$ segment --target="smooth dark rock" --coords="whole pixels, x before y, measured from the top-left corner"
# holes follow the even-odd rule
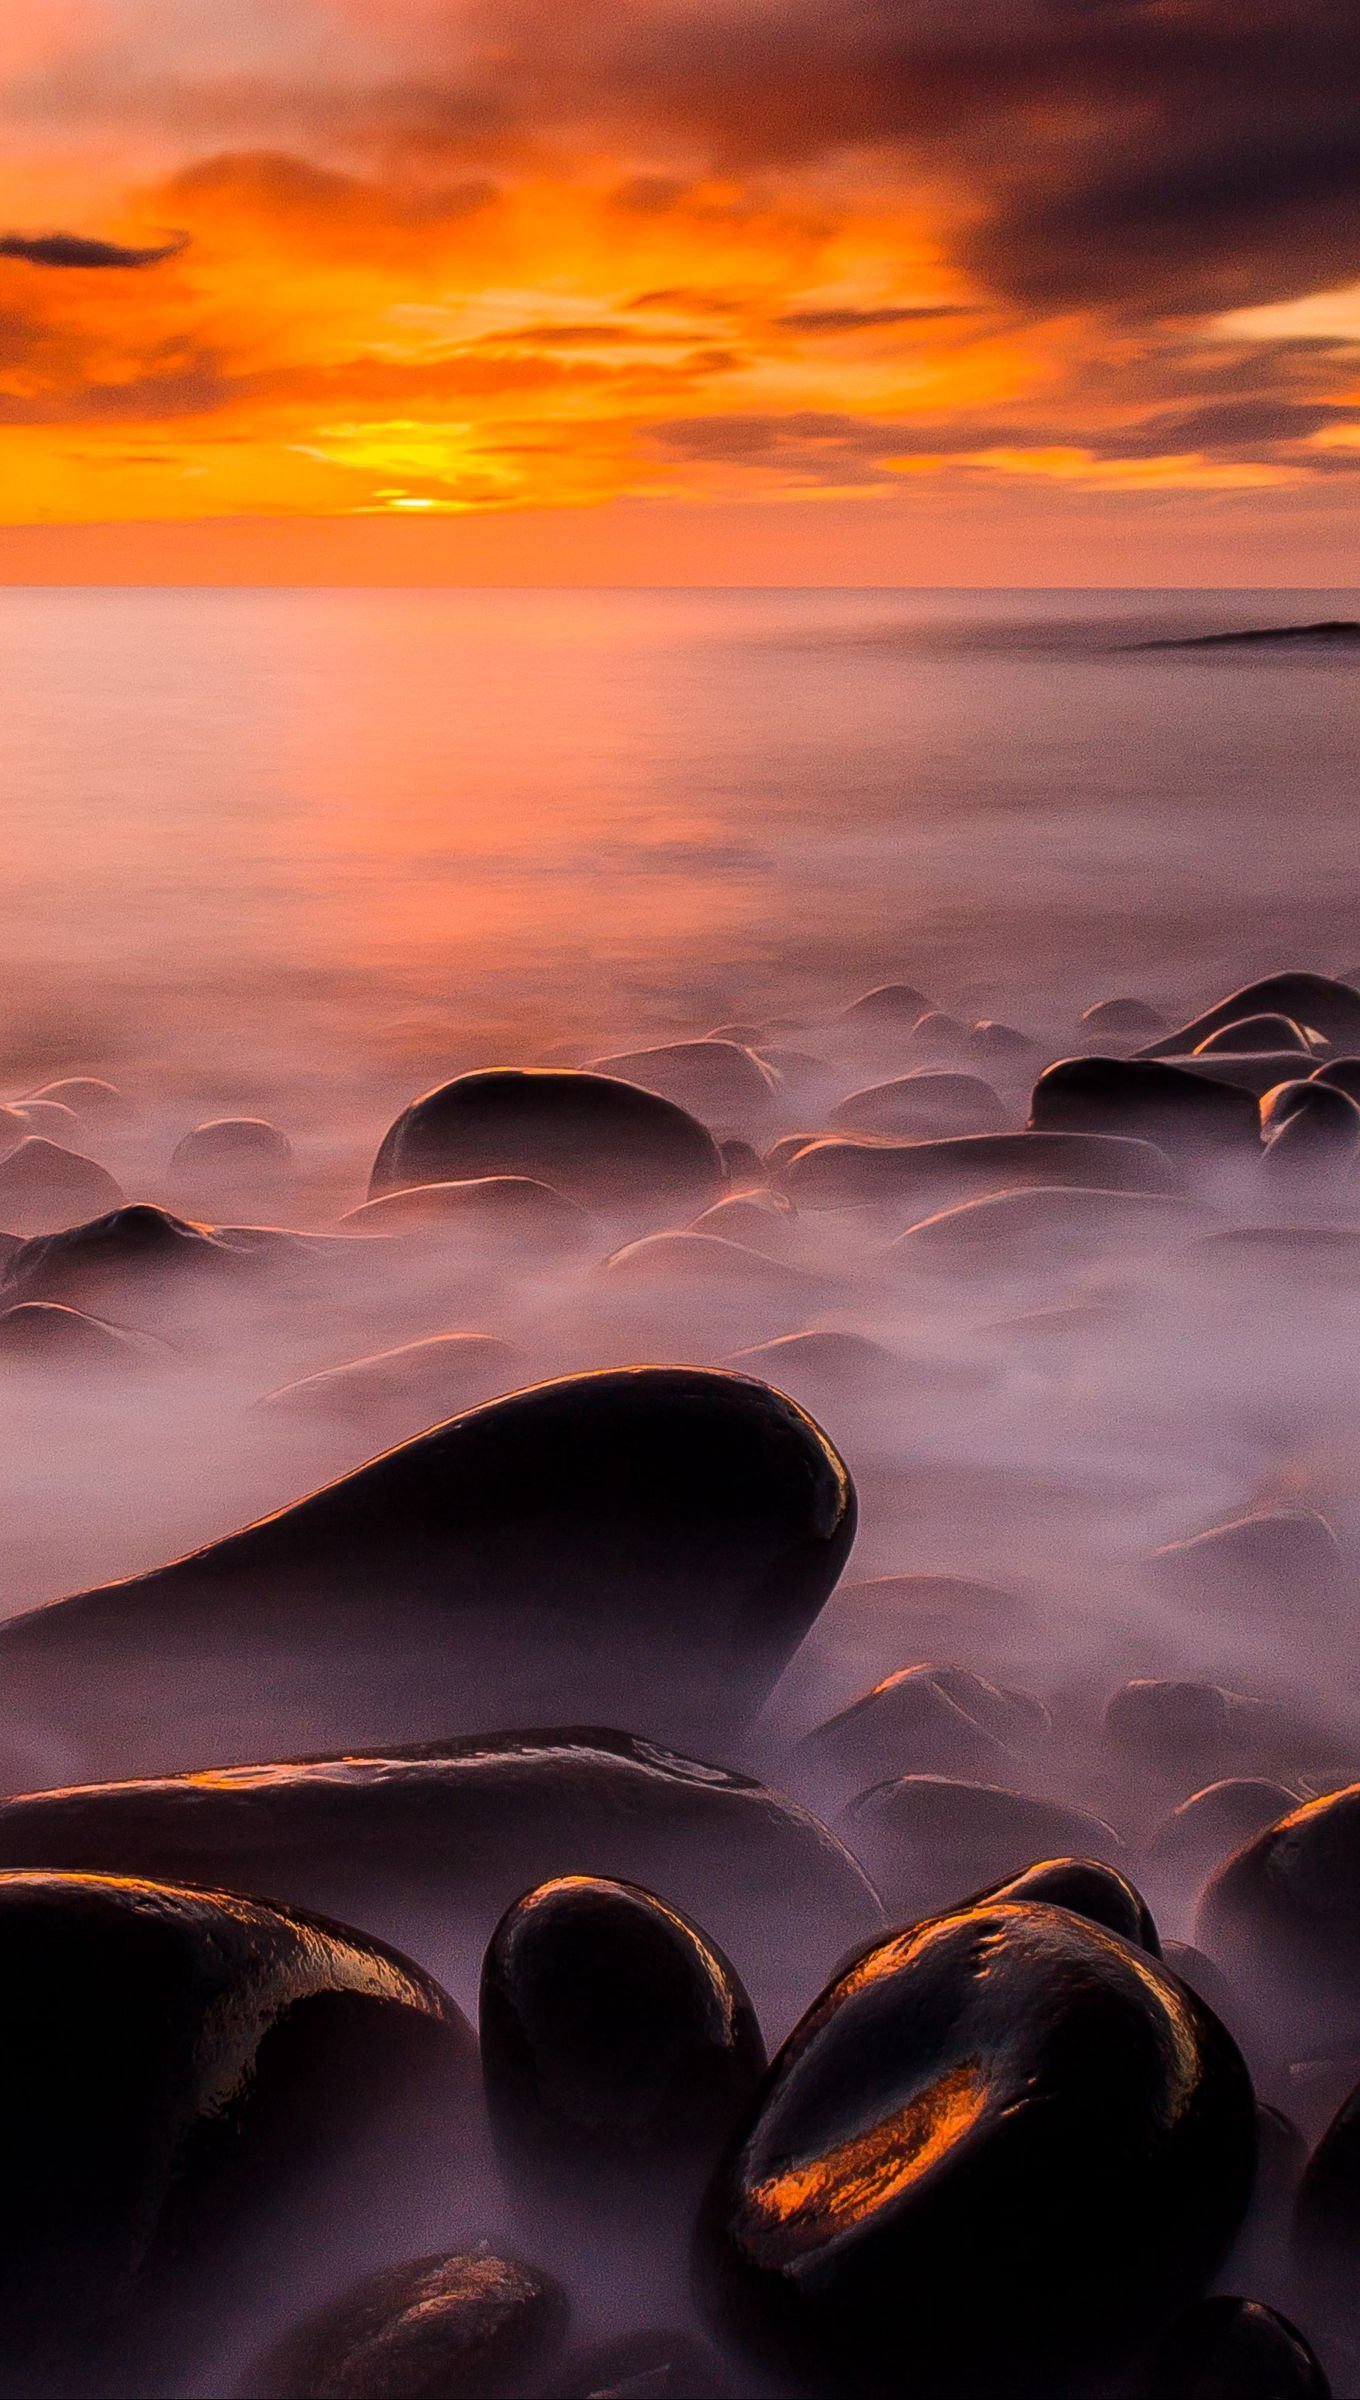
[[[1312,1095],[1321,1088],[1332,1093],[1333,1087],[1316,1085],[1309,1077],[1296,1077],[1275,1085],[1260,1098],[1260,1113],[1263,1136],[1269,1139],[1279,1132],[1292,1115],[1312,1105]]]
[[[604,1242],[589,1212],[550,1186],[526,1176],[497,1175],[452,1182],[429,1182],[387,1193],[344,1214],[339,1223],[351,1233],[378,1234],[402,1233],[444,1238],[481,1261],[494,1253],[521,1267],[527,1258],[570,1258]]]
[[[36,1795],[0,1804],[0,1859],[162,1875],[249,1890],[346,1916],[438,1957],[441,1973],[477,1974],[495,1922],[519,1895],[561,1875],[591,1875],[641,1885],[708,1929],[755,1996],[807,1990],[852,1941],[866,1939],[882,1918],[876,1892],[840,1842],[805,1810],[746,1777],[620,1733],[572,1728],[460,1738],[399,1751],[226,1769]]]
[[[752,2004],[727,1958],[693,1921],[643,1888],[594,1876],[572,1875],[539,1885],[511,1905],[496,1928],[483,1965],[479,2008],[482,2063],[492,2131],[513,2191],[533,2209],[546,2199],[633,2220],[656,2207],[665,2194],[696,2194],[765,2070],[765,2048]]]
[[[991,1904],[928,1919],[866,1954],[828,1988],[778,2054],[752,2116],[709,2190],[698,2251],[715,2312],[800,2383],[865,2394],[1082,2394],[1202,2290],[1226,2251],[1247,2208],[1256,2153],[1252,2088],[1235,2046],[1210,2012],[1145,1954],[1071,1912],[1037,1905]]]
[[[0,1367],[58,1371],[68,1369],[84,1373],[113,1373],[172,1361],[173,1354],[166,1344],[71,1307],[49,1302],[22,1302],[0,1311]]]
[[[1145,1562],[1145,1572],[1158,1588],[1183,1606],[1203,1606],[1250,1616],[1269,1612],[1283,1624],[1300,1621],[1312,1608],[1333,1603],[1345,1585],[1345,1564],[1338,1540],[1324,1518],[1313,1510],[1301,1509],[1263,1510],[1153,1551]]]
[[[1196,1938],[1241,1989],[1274,2042],[1292,2044],[1286,2055],[1296,2058],[1312,2047],[1344,2047],[1360,2036],[1360,1782],[1297,1807],[1260,1831],[1220,1866],[1207,1885],[1200,1906]]]
[[[796,1755],[801,1769],[821,1785],[845,1793],[901,1774],[922,1773],[989,1781],[1016,1770],[1017,1746],[1033,1740],[1036,1728],[1021,1706],[1008,1705],[1008,1696],[969,1671],[920,1665],[893,1673],[803,1738]]]
[[[393,2196],[380,2190],[388,2145],[405,2145],[410,2206],[435,2165],[445,2187],[467,2172],[480,2144],[475,2044],[464,2018],[427,1975],[365,1934],[250,1900],[119,1877],[25,1873],[0,1875],[0,2045],[7,2169],[0,2211],[0,2316],[6,2389],[158,2391],[167,2372],[178,2390],[187,2359],[266,2292],[277,2272],[312,2290],[389,2229]],[[326,2175],[348,2179],[344,2221],[325,2212]]]
[[[259,1118],[221,1118],[204,1122],[181,1138],[170,1159],[172,1172],[187,1174],[225,1167],[247,1167],[276,1172],[293,1164],[293,1146],[281,1129],[268,1120]]]
[[[750,1191],[730,1194],[699,1215],[688,1230],[699,1235],[712,1235],[774,1257],[783,1256],[792,1245],[797,1219],[791,1204],[769,1191]]]
[[[1253,1093],[1259,1099],[1281,1082],[1308,1075],[1313,1059],[1295,1050],[1272,1049],[1264,1052],[1202,1051],[1171,1055],[1160,1063],[1201,1080],[1234,1087]]]
[[[1295,2325],[1261,2302],[1229,2296],[1218,2296],[1201,2301],[1169,2331],[1155,2359],[1155,2400],[1329,2400],[1331,2388],[1309,2343]]]
[[[309,1237],[266,1228],[214,1228],[183,1219],[150,1204],[131,1203],[55,1233],[25,1240],[5,1259],[3,1295],[14,1299],[51,1301],[173,1330],[195,1289],[212,1294],[243,1290],[286,1259],[305,1255]]]
[[[1297,1806],[1297,1796],[1283,1785],[1263,1778],[1231,1777],[1211,1783],[1189,1796],[1162,1821],[1148,1841],[1144,1859],[1160,1875],[1188,1891],[1197,1891],[1209,1874],[1267,1825],[1277,1822]]]
[[[938,1212],[906,1230],[891,1243],[891,1261],[903,1269],[993,1277],[1038,1272],[1053,1279],[1113,1256],[1151,1257],[1185,1243],[1202,1224],[1191,1203],[1172,1195],[1057,1186],[1003,1191]]]
[[[1259,1142],[1259,1115],[1250,1095],[1161,1060],[1084,1056],[1059,1061],[1045,1069],[1033,1088],[1029,1124],[1034,1132],[1121,1136],[1144,1140],[1173,1153],[1186,1149],[1253,1149]]]
[[[1125,1847],[1112,1828],[1088,1812],[998,1786],[920,1773],[879,1783],[853,1800],[837,1822],[840,1832],[875,1882],[890,1916],[904,1917],[958,1904],[970,1893],[1010,1878],[1038,1861],[1074,1855],[1117,1863]]]
[[[706,1123],[711,1116],[740,1119],[765,1115],[779,1087],[779,1078],[750,1048],[732,1041],[709,1038],[701,1041],[676,1042],[595,1059],[589,1063],[590,1073],[618,1079],[655,1093],[698,1115]]]
[[[1360,993],[1333,979],[1308,972],[1284,971],[1252,982],[1145,1049],[1141,1056],[1155,1056],[1180,1050],[1191,1051],[1214,1032],[1245,1017],[1278,1013],[1304,1028],[1321,1034],[1328,1042],[1349,1048],[1360,1044]]]
[[[1162,1192],[1176,1189],[1177,1177],[1168,1157],[1150,1142],[1080,1133],[1025,1132],[969,1135],[935,1141],[899,1142],[831,1136],[811,1141],[778,1168],[784,1186],[799,1206],[813,1207],[888,1205],[921,1216],[1001,1190],[1044,1185],[1078,1185],[1115,1191]]]
[[[1302,2290],[1325,2323],[1354,2337],[1360,2336],[1360,2090],[1352,2090],[1326,2128],[1306,2166],[1297,2194],[1292,2231],[1294,2262]]]
[[[25,1237],[60,1231],[121,1204],[124,1196],[115,1178],[93,1160],[37,1134],[29,1134],[0,1159],[0,1224],[8,1231]]]
[[[1003,1129],[1007,1121],[1006,1110],[993,1088],[980,1078],[970,1074],[920,1070],[915,1073],[858,1090],[832,1109],[826,1123],[835,1130],[916,1138],[929,1138]]]
[[[1360,1057],[1347,1056],[1333,1059],[1313,1068],[1310,1080],[1344,1091],[1352,1099],[1360,1103]]]
[[[540,2389],[539,2378],[562,2349],[571,2313],[563,2287],[540,2270],[482,2250],[429,2257],[372,2275],[298,2327],[256,2365],[245,2388],[261,2400],[502,2400]]]
[[[320,1422],[329,1422],[372,1432],[375,1447],[400,1441],[467,1408],[522,1386],[529,1378],[524,1354],[500,1337],[470,1332],[436,1335],[317,1372],[266,1394],[256,1405]],[[0,1342],[5,1319],[0,1318]]]
[[[1095,1003],[1082,1012],[1080,1023],[1094,1034],[1107,1033],[1123,1035],[1153,1034],[1164,1029],[1166,1021],[1159,1011],[1143,1000],[1135,997],[1115,997]]]
[[[1208,1056],[1219,1052],[1257,1054],[1271,1051],[1294,1050],[1307,1054],[1309,1048],[1308,1039],[1302,1028],[1290,1018],[1279,1014],[1260,1014],[1239,1018],[1217,1029],[1196,1046],[1195,1056]]]
[[[1158,1958],[1162,1950],[1155,1921],[1143,1896],[1129,1879],[1107,1863],[1079,1857],[1062,1857],[1044,1860],[972,1897],[966,1905],[974,1908],[1001,1902],[1038,1904],[1070,1910]]]
[[[1160,1776],[1187,1781],[1195,1788],[1230,1769],[1232,1765],[1268,1747],[1281,1733],[1279,1714],[1260,1701],[1206,1682],[1169,1679],[1134,1679],[1112,1694],[1104,1713],[1104,1730],[1109,1741]]]
[[[924,994],[909,984],[891,983],[875,987],[850,1004],[841,1012],[838,1022],[848,1028],[870,1030],[909,1031],[933,1005]]]
[[[855,1495],[844,1463],[797,1405],[746,1377],[697,1369],[643,1368],[564,1378],[459,1415],[276,1514],[160,1570],[58,1601],[0,1626],[0,1675],[12,1700],[41,1722],[78,1732],[103,1772],[153,1772],[196,1754],[204,1765],[249,1755],[262,1739],[278,1752],[409,1739],[447,1727],[555,1720],[565,1711],[660,1731],[731,1724],[754,1712],[836,1582],[854,1537]]]
[[[680,1208],[692,1213],[719,1195],[724,1181],[723,1161],[712,1136],[698,1120],[667,1099],[612,1077],[566,1069],[497,1069],[465,1074],[414,1101],[397,1117],[380,1146],[370,1185],[370,1198],[416,1184],[515,1174],[547,1183],[586,1206],[608,1213],[665,1215]]]

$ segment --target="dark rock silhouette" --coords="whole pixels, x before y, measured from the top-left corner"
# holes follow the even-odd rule
[[[326,2306],[274,2346],[250,2373],[244,2392],[261,2400],[474,2400],[513,2400],[533,2388],[561,2350],[570,2320],[570,2306],[562,2286],[541,2270],[483,2249],[428,2257],[374,2274]]]
[[[1085,1056],[1059,1061],[1045,1069],[1033,1088],[1029,1124],[1033,1132],[1130,1136],[1175,1152],[1184,1148],[1254,1148],[1259,1141],[1259,1115],[1248,1094],[1210,1077],[1197,1076],[1162,1059]]]
[[[1145,1047],[1138,1055],[1145,1058],[1195,1050],[1198,1044],[1223,1027],[1260,1014],[1278,1014],[1325,1037],[1328,1042],[1350,1048],[1360,1044],[1360,992],[1334,979],[1303,971],[1286,971],[1261,978],[1219,1001],[1196,1018]]]

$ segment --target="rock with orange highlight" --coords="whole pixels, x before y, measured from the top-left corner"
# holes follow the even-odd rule
[[[690,1918],[642,1887],[595,1876],[574,1875],[540,1885],[512,1904],[496,1928],[484,1962],[480,1993],[481,2054],[493,2136],[520,2206],[583,2206],[616,2219],[615,2239],[628,2239],[640,2199],[651,2210],[661,2195],[693,2198],[753,2094],[767,2061],[754,2009],[729,1959]]]
[[[1251,2084],[1236,2047],[1213,2014],[1147,1954],[1062,1908],[993,1903],[926,1920],[869,1952],[832,1982],[777,2055],[759,2100],[708,2191],[699,2242],[699,2264],[714,2314],[800,2387],[831,2393],[973,2395],[1088,2393],[1204,2289],[1230,2246],[1250,2199],[1257,2138]]]
[[[436,2393],[440,2400],[494,2400],[532,2389],[561,2346],[571,2315],[566,2293],[552,2277],[519,2261],[494,2255],[484,2246],[466,2253],[429,2256],[371,2275],[317,2312],[259,2359],[243,2388],[263,2400],[417,2400]]]

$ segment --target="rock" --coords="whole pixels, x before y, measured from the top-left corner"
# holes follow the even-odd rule
[[[52,1102],[71,1109],[77,1117],[93,1122],[102,1119],[115,1121],[127,1118],[131,1112],[125,1096],[114,1084],[102,1078],[86,1077],[69,1077],[53,1081],[24,1096],[23,1105],[31,1101]]]
[[[1003,1104],[992,1087],[976,1075],[919,1069],[912,1074],[857,1090],[831,1110],[826,1123],[835,1130],[912,1138],[928,1138],[1003,1129],[1008,1119]]]
[[[0,1673],[13,1700],[48,1725],[77,1729],[104,1772],[154,1771],[195,1751],[204,1765],[248,1757],[262,1740],[283,1751],[412,1738],[435,1727],[554,1721],[572,1707],[588,1720],[715,1731],[753,1713],[837,1580],[854,1536],[855,1494],[846,1467],[814,1423],[793,1403],[751,1379],[699,1369],[641,1368],[569,1377],[489,1402],[423,1434],[275,1514],[161,1569],[50,1604],[0,1625]]]
[[[1360,2037],[1360,1787],[1358,1783],[1296,1807],[1253,1836],[1220,1866],[1207,1884],[1200,1906],[1196,1938],[1242,1991],[1272,2046],[1288,2041],[1288,2056],[1295,2059],[1311,2048],[1340,2048]]]
[[[1280,1082],[1295,1079],[1310,1069],[1313,1059],[1294,1050],[1272,1050],[1258,1053],[1219,1051],[1167,1056],[1161,1063],[1180,1072],[1221,1085],[1231,1086],[1253,1093],[1259,1099]]]
[[[369,1235],[412,1234],[441,1239],[481,1263],[497,1260],[522,1269],[529,1260],[568,1259],[602,1246],[602,1236],[588,1212],[549,1186],[528,1177],[505,1175],[450,1182],[432,1182],[392,1192],[347,1212],[339,1222],[349,1232]]]
[[[181,1138],[169,1161],[172,1175],[190,1180],[228,1170],[276,1176],[292,1167],[294,1155],[289,1138],[271,1121],[260,1118],[223,1118],[206,1121]]]
[[[1145,1864],[1161,1879],[1187,1893],[1197,1892],[1211,1872],[1266,1826],[1274,1823],[1297,1807],[1297,1796],[1281,1784],[1264,1778],[1232,1777],[1208,1784],[1180,1804],[1158,1825],[1146,1845]]]
[[[615,1078],[573,1070],[500,1068],[465,1074],[412,1102],[396,1119],[380,1145],[370,1185],[370,1198],[417,1184],[510,1175],[538,1180],[603,1213],[663,1220],[677,1212],[692,1214],[720,1195],[724,1181],[723,1161],[711,1134],[698,1120],[667,1099]]]
[[[763,1187],[766,1181],[764,1165],[759,1153],[748,1141],[728,1136],[719,1143],[719,1150],[728,1185],[734,1189],[742,1189],[748,1186]]]
[[[1304,1083],[1306,1097],[1289,1108],[1280,1121],[1264,1125],[1267,1138],[1259,1169],[1261,1182],[1272,1195],[1331,1198],[1339,1203],[1346,1197],[1360,1158],[1360,1106],[1334,1087]],[[1359,1193],[1350,1202],[1349,1212],[1354,1215]]]
[[[913,1023],[901,1046],[907,1053],[924,1057],[936,1057],[954,1054],[962,1047],[969,1029],[961,1020],[943,1011],[928,1009]]]
[[[1128,1682],[1111,1696],[1104,1713],[1104,1733],[1111,1743],[1157,1775],[1194,1787],[1269,1747],[1284,1736],[1282,1713],[1255,1699],[1203,1681],[1138,1678]]]
[[[684,2331],[649,2330],[622,2336],[565,2359],[542,2390],[541,2400],[736,2400],[737,2388],[726,2366],[709,2347]]]
[[[1153,1551],[1145,1562],[1145,1572],[1156,1587],[1182,1607],[1226,1609],[1245,1615],[1270,1614],[1287,1623],[1318,1607],[1331,1605],[1345,1587],[1345,1566],[1339,1543],[1325,1519],[1315,1511],[1302,1509],[1262,1510]]]
[[[1029,1124],[1033,1132],[1117,1136],[1140,1139],[1174,1153],[1187,1149],[1254,1149],[1259,1143],[1259,1115],[1250,1095],[1222,1082],[1197,1075],[1161,1059],[1082,1056],[1059,1061],[1045,1069],[1033,1088]]]
[[[1002,1190],[1042,1185],[1081,1185],[1116,1191],[1161,1192],[1175,1189],[1176,1176],[1167,1157],[1149,1142],[1067,1133],[1023,1133],[965,1135],[937,1141],[898,1142],[830,1136],[813,1141],[784,1162],[779,1170],[785,1188],[800,1207],[889,1206],[921,1216]]]
[[[901,1436],[900,1411],[905,1405],[930,1406],[942,1393],[977,1391],[990,1380],[984,1370],[971,1362],[909,1360],[854,1331],[824,1327],[787,1334],[732,1353],[724,1363],[736,1371],[757,1375],[813,1411],[870,1438],[883,1434],[883,1411],[892,1410],[892,1433]]]
[[[820,1791],[841,1796],[896,1776],[924,1773],[986,1782],[1013,1771],[1018,1763],[1015,1744],[1033,1741],[1035,1729],[1022,1707],[1010,1705],[1008,1696],[969,1671],[920,1665],[894,1672],[804,1737],[794,1755],[801,1772]]]
[[[903,1918],[958,1904],[970,1893],[1006,1880],[1040,1860],[1075,1855],[1117,1864],[1125,1846],[1111,1827],[1085,1811],[1002,1787],[921,1772],[880,1783],[859,1795],[837,1820],[839,1830],[875,1882],[890,1916]]]
[[[0,1222],[8,1231],[24,1236],[60,1231],[121,1204],[124,1197],[115,1178],[93,1160],[36,1134],[28,1134],[0,1160]]]
[[[269,1229],[215,1229],[193,1223],[146,1204],[128,1204],[59,1232],[24,1240],[4,1263],[4,1293],[11,1299],[52,1301],[140,1323],[178,1324],[189,1292],[197,1286],[210,1293],[251,1282],[292,1242],[303,1239]]]
[[[741,1122],[766,1115],[779,1088],[779,1078],[750,1048],[732,1041],[709,1038],[701,1041],[682,1041],[596,1059],[589,1063],[590,1073],[617,1079],[655,1093],[700,1117],[706,1123],[715,1118]]]
[[[475,2043],[456,2007],[421,1970],[364,1934],[255,1901],[131,1878],[19,1872],[0,1876],[0,2040],[8,2165],[0,2291],[7,2378],[23,2389],[142,2391],[191,2387],[194,2353],[216,2357],[225,2332],[266,2297],[276,2280],[313,2290],[428,2203],[432,2171],[446,2194],[480,2155]],[[403,2149],[405,2191],[382,2190],[387,2150]]]
[[[1309,2343],[1294,2324],[1261,2302],[1230,2296],[1219,2296],[1199,2301],[1168,2333],[1155,2360],[1157,2400],[1329,2400],[1331,2388]]]
[[[1166,1019],[1150,1004],[1137,997],[1115,997],[1092,1004],[1082,1014],[1080,1023],[1094,1036],[1106,1033],[1117,1035],[1155,1034],[1165,1029]]]
[[[1092,1859],[1063,1857],[1044,1860],[972,1897],[966,1905],[975,1908],[996,1903],[1037,1904],[1070,1910],[1160,1959],[1162,1951],[1156,1925],[1148,1905],[1136,1887],[1114,1867]]]
[[[511,2400],[533,2388],[561,2350],[571,2314],[561,2285],[540,2270],[493,2254],[484,2246],[468,2253],[428,2257],[374,2274],[316,2313],[257,2362],[246,2389],[266,2400],[440,2400]]]
[[[1040,1047],[1028,1034],[1006,1023],[990,1020],[981,1020],[973,1025],[966,1034],[963,1044],[964,1053],[974,1061],[1014,1072],[1032,1071],[1032,1062],[1041,1054]]]
[[[637,2238],[639,2209],[647,2218],[674,2200],[690,2206],[765,2070],[765,2049],[751,2002],[726,1957],[689,1918],[636,1885],[576,1874],[541,1884],[513,1903],[496,1927],[483,1965],[479,2012],[483,2071],[492,2131],[513,2194],[534,2215],[546,2204],[565,2207],[579,2228],[581,2211],[614,2221],[616,2238]]]
[[[1147,1259],[1186,1242],[1202,1222],[1190,1203],[1174,1195],[1039,1185],[1023,1190],[1001,1191],[938,1212],[906,1230],[891,1243],[891,1264],[903,1270],[1004,1280],[1017,1275],[1037,1275],[1049,1283],[1112,1257]]]
[[[1297,2196],[1292,2232],[1294,2265],[1302,2293],[1325,2323],[1354,2339],[1360,2336],[1360,2295],[1357,2291],[1357,2261],[1360,2257],[1360,2090],[1352,2090],[1326,2129],[1305,2168]]]
[[[1333,1059],[1312,1069],[1310,1080],[1343,1091],[1353,1100],[1360,1102],[1360,1057],[1347,1056]]]
[[[524,1385],[528,1370],[524,1354],[507,1341],[484,1333],[462,1332],[433,1336],[318,1372],[263,1395],[256,1406],[370,1433],[376,1446],[399,1442],[463,1410]]]
[[[1065,1909],[996,1903],[932,1918],[887,1941],[845,1970],[809,2011],[776,2058],[756,2109],[714,2180],[705,2207],[698,2254],[715,2314],[801,2382],[819,2368],[833,2391],[900,2393],[907,2356],[913,2393],[967,2395],[1088,2391],[1202,2290],[1229,2246],[1250,2198],[1256,2138],[1250,2082],[1233,2043],[1209,2011],[1146,1955]]]
[[[62,1304],[26,1301],[0,1311],[0,1367],[102,1373],[171,1363],[174,1356],[166,1344]]]
[[[791,1205],[773,1192],[733,1193],[700,1214],[688,1231],[701,1236],[715,1236],[769,1256],[782,1257],[792,1245],[797,1219]]]
[[[717,1312],[714,1328],[720,1340],[745,1330],[748,1340],[806,1320],[824,1294],[820,1280],[783,1259],[712,1234],[676,1231],[647,1235],[614,1252],[598,1269],[598,1281],[612,1306],[643,1317],[650,1329],[658,1315],[674,1310],[693,1332],[695,1311],[708,1306]]]
[[[1288,971],[1264,977],[1222,1000],[1189,1023],[1164,1036],[1141,1053],[1148,1057],[1176,1051],[1193,1051],[1199,1043],[1223,1027],[1260,1014],[1278,1014],[1340,1046],[1347,1047],[1360,1043],[1360,993],[1333,979],[1305,972]]]
[[[908,984],[888,983],[874,988],[847,1006],[836,1021],[848,1030],[908,1032],[931,1010],[932,1004],[924,994]]]
[[[524,1891],[564,1875],[594,1876],[642,1886],[708,1929],[760,2006],[782,2005],[791,1986],[802,2000],[852,1941],[867,1939],[882,1919],[876,1893],[840,1842],[807,1811],[743,1776],[607,1730],[570,1728],[455,1739],[394,1751],[212,1771],[33,1795],[0,1804],[0,1858],[116,1872],[152,1872],[259,1892],[358,1920],[437,1957],[442,1978],[475,1983],[487,1943],[500,1916]]]
[[[80,1120],[74,1110],[58,1102],[47,1100],[34,1100],[0,1111],[0,1132],[13,1132],[16,1139],[22,1138],[25,1131],[41,1135],[69,1147],[79,1138]]]
[[[1259,1014],[1234,1020],[1216,1030],[1194,1047],[1194,1056],[1208,1056],[1219,1052],[1257,1054],[1274,1051],[1309,1051],[1309,1040],[1302,1027],[1289,1018],[1279,1014]]]
[[[1319,1089],[1333,1088],[1315,1085],[1311,1079],[1295,1077],[1275,1085],[1261,1097],[1259,1105],[1263,1135],[1268,1139],[1279,1132],[1292,1115],[1312,1105],[1312,1095]]]

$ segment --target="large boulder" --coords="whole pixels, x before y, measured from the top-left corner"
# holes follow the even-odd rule
[[[640,1368],[566,1378],[487,1403],[409,1441],[287,1508],[159,1570],[54,1602],[0,1626],[0,1677],[12,1705],[36,1722],[76,1734],[99,1772],[153,1772],[191,1756],[206,1764],[273,1752],[400,1740],[458,1729],[582,1718],[683,1735],[731,1726],[753,1713],[821,1607],[848,1554],[856,1522],[853,1484],[836,1451],[797,1405],[754,1379],[704,1369]]]
[[[1208,2009],[1146,1953],[1063,1908],[995,1902],[919,1922],[858,1959],[829,1986],[786,2043],[707,2197],[698,2255],[716,2313],[800,2382],[821,2372],[822,2388],[878,2395],[901,2391],[906,2360],[913,2394],[1087,2393],[1205,2287],[1232,2241],[1251,2195],[1256,2134],[1250,2079],[1230,2038]]]
[[[617,1077],[568,1069],[499,1068],[464,1074],[412,1102],[395,1120],[380,1145],[370,1181],[371,1199],[413,1185],[492,1176],[524,1176],[543,1182],[603,1214],[654,1216],[658,1222],[693,1213],[718,1196],[725,1179],[721,1154],[706,1127],[674,1102]]]
[[[1123,1136],[1155,1144],[1168,1151],[1256,1148],[1260,1138],[1259,1115],[1251,1094],[1213,1077],[1196,1074],[1162,1059],[1079,1056],[1055,1062],[1042,1072],[1032,1091],[1029,1124],[1033,1132]]]
[[[1360,1044],[1360,993],[1344,982],[1305,971],[1286,971],[1263,977],[1221,1000],[1194,1019],[1148,1045],[1140,1055],[1150,1057],[1181,1051],[1190,1052],[1221,1028],[1261,1014],[1281,1015],[1308,1031],[1315,1031],[1334,1045],[1352,1048]]]

